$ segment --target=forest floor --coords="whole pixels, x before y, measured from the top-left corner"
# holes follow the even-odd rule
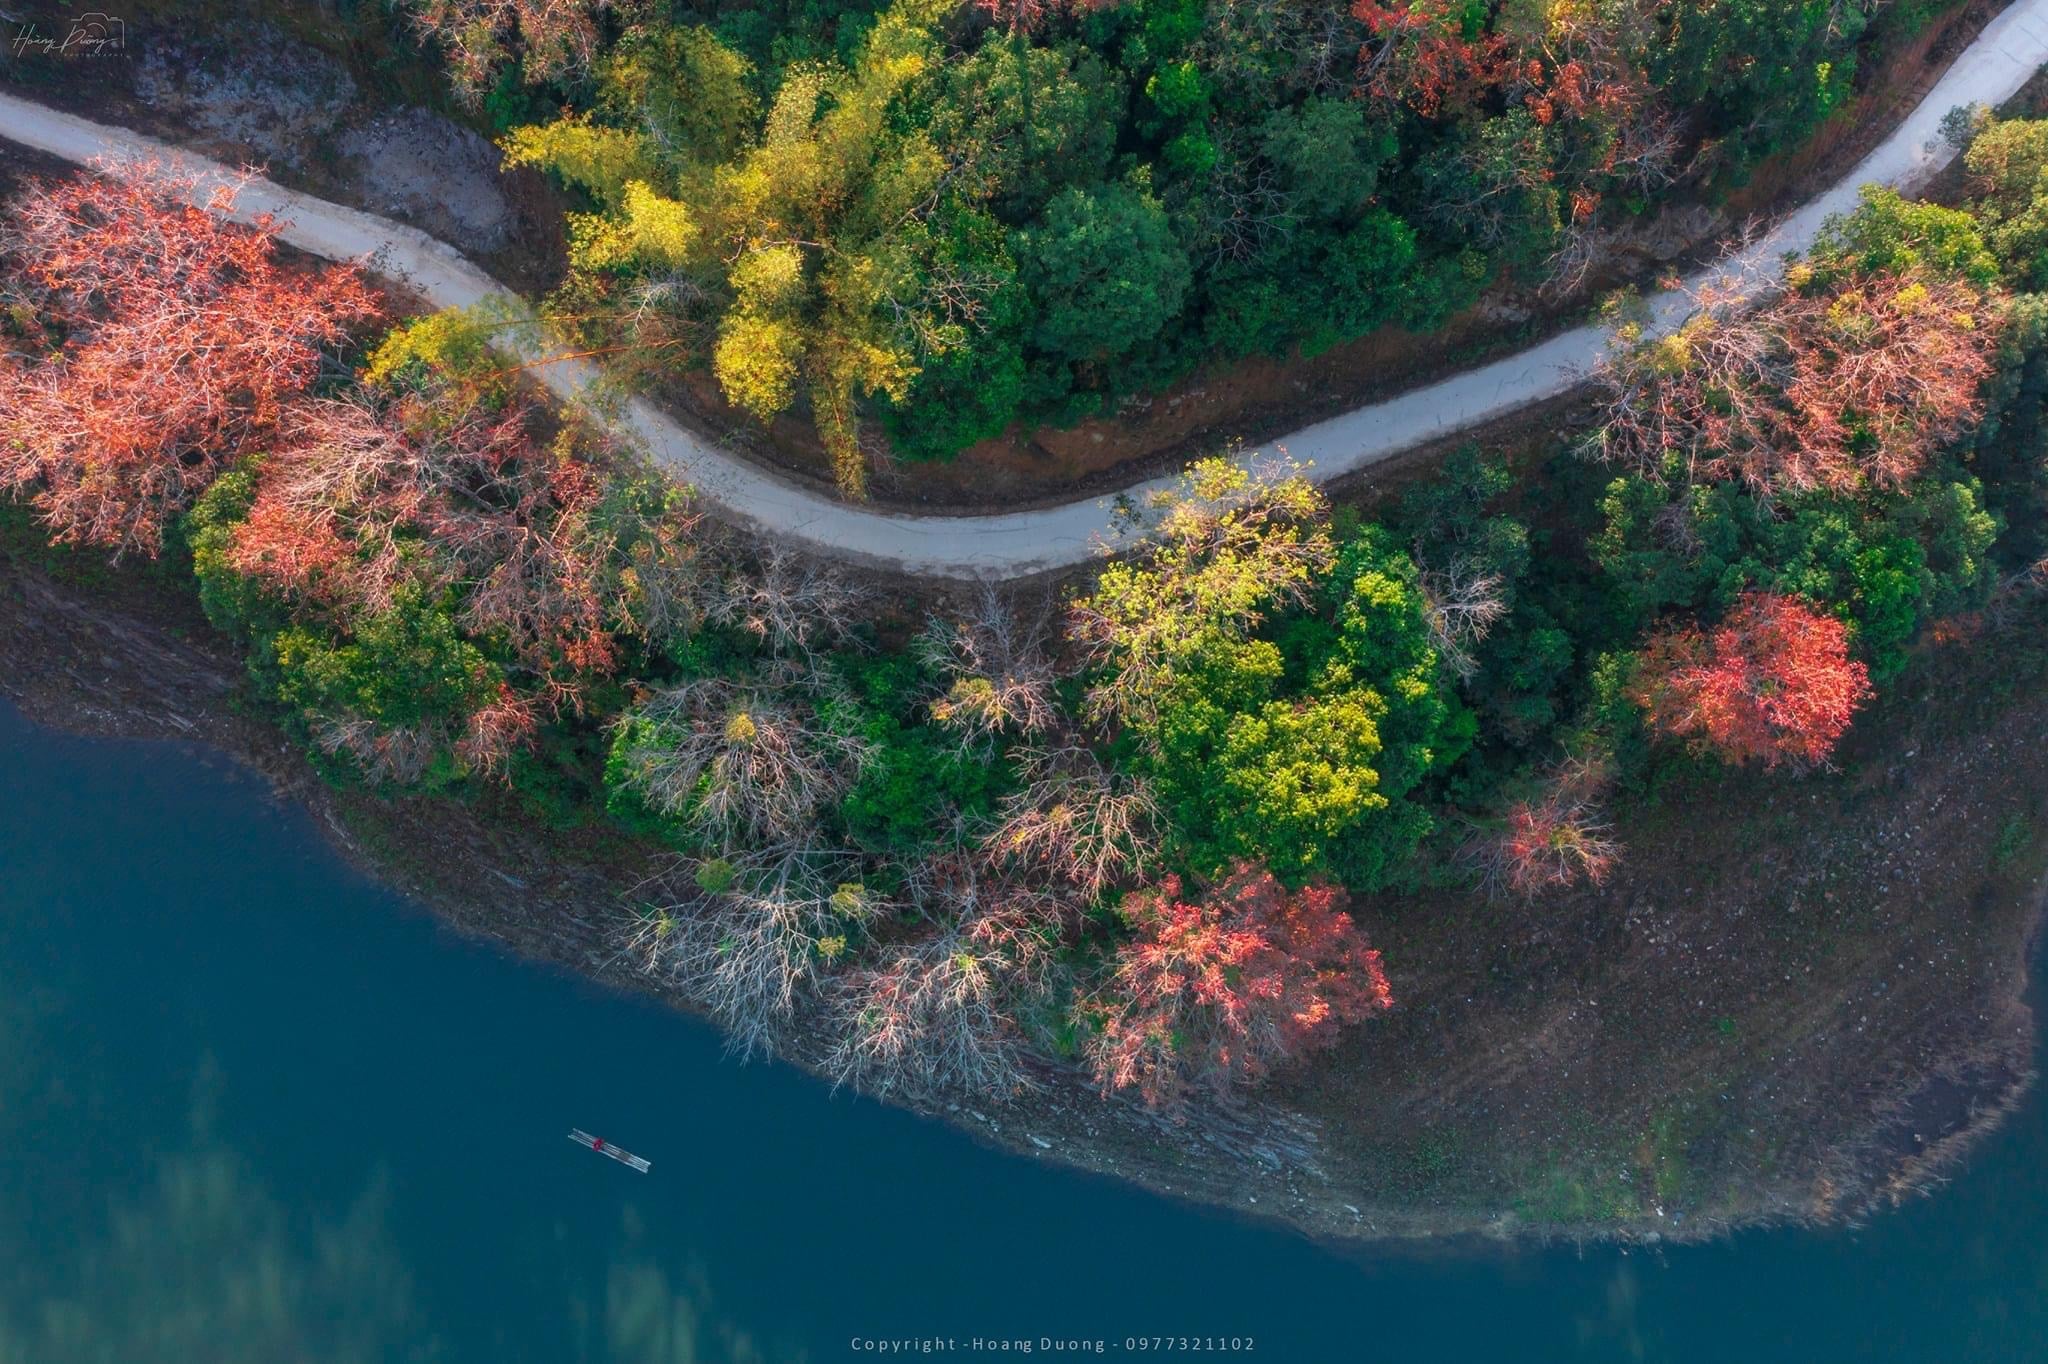
[[[1272,1097],[1319,1120],[1329,1161],[1384,1197],[1540,1225],[1734,1223],[1850,1212],[1916,1188],[2028,1076],[2035,1028],[2024,999],[2048,851],[2048,645],[2037,606],[1994,633],[1932,646],[1860,721],[1831,772],[1726,780],[1707,770],[1631,802],[1618,833],[1628,852],[1606,887],[1531,904],[1486,902],[1465,891],[1431,892],[1359,903],[1407,1001],[1382,1028],[1359,1031]]]
[[[1448,890],[1365,899],[1355,910],[1388,961],[1398,1007],[1235,1110],[1199,1109],[1179,1123],[1098,1096],[1077,1071],[1048,1066],[1040,1093],[1009,1102],[964,1095],[934,1115],[994,1143],[1338,1237],[1441,1238],[1471,1234],[1690,1240],[1751,1223],[1849,1216],[1922,1187],[2019,1097],[2032,1074],[2026,966],[2048,858],[2048,640],[2039,606],[2022,618],[1930,649],[1860,722],[1835,771],[1733,782],[1704,770],[1665,785],[1624,820],[1625,865],[1605,888],[1528,905]],[[324,784],[248,692],[235,648],[205,625],[186,582],[161,567],[45,548],[24,512],[0,507],[0,691],[37,722],[84,733],[207,742],[265,772],[283,797],[306,804],[345,854],[464,931],[629,990],[662,992],[620,952],[640,887],[667,855],[598,823],[554,828],[507,794],[389,800]]]

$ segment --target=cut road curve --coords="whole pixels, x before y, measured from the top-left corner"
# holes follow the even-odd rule
[[[689,431],[644,400],[633,400],[608,418],[723,514],[783,543],[911,574],[960,579],[1006,579],[1069,566],[1090,558],[1112,525],[1117,494],[1039,509],[994,515],[920,515],[846,503],[780,476]],[[1786,218],[1733,257],[1648,300],[1653,334],[1667,332],[1686,317],[1699,286],[1737,275],[1772,277],[1787,253],[1806,249],[1827,217],[1853,208],[1861,185],[1880,182],[1910,193],[1942,169],[1955,154],[1939,134],[1942,117],[1958,104],[1998,105],[2012,96],[2048,59],[2048,0],[2016,0],[1983,29],[1906,119],[1843,180]],[[1321,482],[1349,474],[1425,442],[1450,435],[1569,391],[1599,362],[1607,335],[1590,325],[1565,332],[1524,351],[1331,418],[1244,453],[1250,460],[1283,448]],[[437,308],[469,307],[487,299],[512,300],[507,290],[452,248],[415,229],[254,178],[243,187],[235,216],[276,215],[284,241],[323,258],[361,261],[414,287]],[[94,123],[14,96],[0,95],[0,136],[68,161],[154,156],[198,174],[200,189],[241,178],[236,171],[140,134]],[[573,399],[596,377],[584,362],[564,359],[535,370],[553,390]],[[1127,487],[1120,496],[1137,500],[1174,481],[1165,477]],[[521,343],[529,361],[545,358],[541,341]]]

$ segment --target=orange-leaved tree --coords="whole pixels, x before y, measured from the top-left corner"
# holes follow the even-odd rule
[[[1914,272],[1847,273],[1815,288],[1795,269],[1792,289],[1745,312],[1743,298],[1703,297],[1704,310],[1670,337],[1622,348],[1602,370],[1607,406],[1596,439],[1602,455],[1656,477],[1740,481],[1759,493],[1901,487],[1920,472],[1940,444],[1968,428],[1982,412],[1981,382],[1989,373],[1997,339],[1996,316],[1967,282]]]
[[[1240,864],[1226,879],[1195,898],[1185,898],[1181,879],[1169,875],[1157,889],[1127,896],[1122,911],[1135,936],[1120,949],[1105,999],[1092,1007],[1096,1027],[1088,1044],[1089,1059],[1105,1092],[1135,1086],[1149,1104],[1164,1105],[1181,1098],[1192,1081],[1206,1081],[1220,1091],[1257,1081],[1282,1062],[1331,1043],[1338,1028],[1392,1006],[1392,993],[1380,958],[1347,914],[1342,889],[1321,884],[1290,892],[1263,868]]]
[[[345,624],[388,609],[403,590],[459,601],[457,623],[468,636],[493,643],[549,711],[578,707],[586,680],[611,673],[620,661],[618,634],[660,634],[695,609],[694,515],[685,498],[650,491],[623,460],[574,448],[570,431],[552,445],[535,439],[541,415],[522,399],[488,403],[438,381],[397,393],[370,387],[345,397],[300,403],[286,421],[277,453],[264,462],[248,514],[234,530],[227,566]]]
[[[0,398],[8,417],[0,451],[0,490],[29,498],[60,540],[156,553],[165,521],[189,504],[224,466],[272,436],[290,399],[306,390],[321,373],[323,350],[344,340],[351,326],[377,313],[376,299],[353,267],[292,267],[277,259],[274,221],[266,214],[244,228],[224,220],[240,189],[150,162],[100,163],[88,175],[34,183],[10,205],[0,243],[13,353],[0,368]]]
[[[1657,635],[1645,650],[1633,695],[1656,731],[1694,741],[1733,763],[1759,761],[1769,768],[1788,760],[1803,766],[1824,762],[1871,691],[1866,666],[1850,657],[1845,624],[1791,597],[1766,593],[1746,593],[1711,634],[1689,627]]]

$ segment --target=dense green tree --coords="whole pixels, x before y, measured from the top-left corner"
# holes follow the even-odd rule
[[[343,637],[310,626],[293,626],[272,637],[267,647],[276,698],[299,714],[317,751],[344,758],[373,781],[435,786],[457,779],[468,769],[461,750],[471,717],[500,695],[504,674],[464,637],[447,605],[412,587],[400,588],[388,608],[366,616]]]
[[[1856,44],[1869,22],[1871,9],[1857,4],[1833,8],[1792,0],[1697,0],[1675,15],[1664,40],[1649,44],[1644,57],[1653,84],[1674,107],[1695,111],[1710,137],[1726,139],[1723,153],[1738,176],[1757,159],[1804,136],[1849,95],[1854,74]]]
[[[2019,287],[2038,290],[2048,286],[2048,120],[1989,120],[1976,130],[1963,158],[1976,196],[1969,208],[2005,269],[2006,277]]]
[[[1864,185],[1855,212],[1830,218],[1807,253],[1801,277],[1811,288],[1858,274],[1927,272],[1960,279],[1983,288],[1998,279],[1999,263],[1987,247],[1980,217],[1938,204],[1906,200],[1889,187]]]
[[[1173,235],[1164,210],[1150,195],[1126,185],[1105,185],[1096,190],[1068,189],[1052,200],[1040,221],[1019,233],[1016,252],[1037,320],[1031,338],[1034,345],[1057,361],[1099,366],[1110,364],[1161,333],[1179,315],[1192,281],[1189,261]]]
[[[1909,493],[1860,497],[1816,492],[1767,505],[1726,484],[1669,489],[1637,476],[1614,481],[1603,503],[1606,524],[1592,548],[1631,617],[1644,624],[1661,611],[1675,608],[1721,610],[1752,589],[1799,597],[1854,624],[1854,642],[1880,680],[1896,673],[1905,661],[1904,649],[1925,621],[1983,604],[1996,575],[1988,553],[1999,529],[1974,478],[1958,475],[1931,481]]]
[[[853,844],[872,853],[906,855],[925,854],[956,839],[960,819],[985,819],[1008,782],[1004,762],[985,749],[965,745],[930,722],[931,681],[908,653],[874,657],[849,656],[838,660],[838,672],[848,680],[845,692],[822,699],[819,713],[827,727],[858,739],[868,756],[838,806],[838,817]]]
[[[1029,222],[1060,190],[1104,179],[1111,169],[1125,95],[1117,75],[1095,55],[1084,50],[1036,46],[994,32],[970,58],[946,70],[935,96],[928,131],[937,145],[945,147],[977,185],[975,194],[1012,226]]]
[[[1369,122],[1364,107],[1357,102],[1314,97],[1297,106],[1275,110],[1258,126],[1260,152],[1286,179],[1290,212],[1307,221],[1348,220],[1366,207],[1375,196],[1382,167],[1395,156],[1399,145],[1390,127]]]
[[[1469,720],[1444,693],[1414,562],[1385,531],[1362,531],[1341,548],[1320,585],[1314,610],[1281,623],[1277,639],[1234,642],[1218,634],[1202,639],[1178,671],[1148,733],[1154,753],[1143,761],[1157,782],[1189,867],[1207,876],[1234,860],[1260,859],[1289,881],[1331,874],[1356,887],[1379,887],[1398,872],[1432,824],[1426,808],[1412,798],[1427,773],[1453,760],[1469,738]]]
[[[255,579],[236,570],[231,564],[236,528],[248,515],[257,497],[259,461],[248,458],[221,475],[183,518],[180,531],[191,555],[202,608],[213,626],[244,642],[268,637],[286,624],[290,615],[284,603]]]

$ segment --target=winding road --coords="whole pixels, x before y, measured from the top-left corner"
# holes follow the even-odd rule
[[[962,579],[1006,579],[1069,566],[1089,558],[1113,525],[1114,495],[1033,510],[993,515],[918,515],[841,502],[784,478],[686,429],[644,400],[633,400],[611,415],[612,422],[724,514],[782,542],[915,575]],[[2048,60],[2048,0],[2013,0],[1957,59],[1909,116],[1841,182],[1774,226],[1738,254],[1649,299],[1652,334],[1668,332],[1688,316],[1698,287],[1740,275],[1773,277],[1786,254],[1807,248],[1826,217],[1853,208],[1861,185],[1881,182],[1910,193],[1942,169],[1955,154],[1938,131],[1943,116],[1956,105],[2004,103]],[[1419,444],[1467,429],[1575,388],[1599,361],[1607,338],[1603,329],[1589,326],[1565,332],[1522,352],[1326,420],[1244,453],[1249,461],[1283,448],[1321,482],[1350,474]],[[237,198],[236,217],[275,214],[285,242],[328,259],[362,261],[377,272],[404,280],[439,308],[467,307],[491,299],[522,307],[510,292],[451,247],[413,228],[254,178]],[[72,162],[129,157],[164,158],[199,176],[197,194],[241,176],[228,167],[131,131],[99,124],[13,96],[0,95],[0,136]],[[585,362],[563,359],[535,370],[559,394],[573,399],[597,377]],[[1165,477],[1131,486],[1121,496],[1138,500],[1174,480]],[[545,359],[544,342],[520,342],[526,360]]]

